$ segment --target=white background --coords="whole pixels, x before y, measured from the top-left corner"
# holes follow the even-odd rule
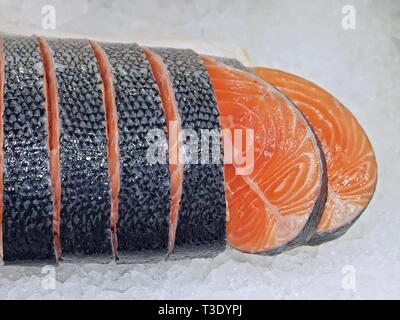
[[[0,298],[244,298],[400,298],[400,80],[400,1],[326,1],[318,0],[290,1],[122,1],[0,1],[0,30],[5,32],[56,35],[70,34],[121,41],[181,43],[188,42],[208,43],[229,55],[238,54],[237,47],[246,48],[252,65],[276,67],[301,75],[317,83],[335,95],[356,115],[368,134],[374,146],[378,160],[379,178],[378,188],[372,203],[360,219],[345,236],[340,239],[317,248],[299,248],[276,257],[253,256],[239,253],[230,249],[216,258],[154,264],[121,266],[88,264],[64,265],[56,269],[57,281],[55,290],[43,288],[41,269],[36,267],[0,267]],[[57,28],[54,32],[41,29],[41,9],[44,4],[55,4]],[[354,5],[356,12],[356,30],[345,30],[341,27],[342,5]],[[348,275],[354,275],[355,290],[348,290]]]

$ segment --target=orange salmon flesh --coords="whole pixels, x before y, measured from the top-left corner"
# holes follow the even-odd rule
[[[324,161],[320,148],[312,130],[302,115],[290,101],[269,84],[251,75],[207,58],[203,58],[209,74],[217,99],[222,128],[231,130],[247,128],[254,130],[255,157],[254,162],[254,171],[248,175],[238,176],[235,171],[235,165],[225,165],[225,179],[229,218],[227,222],[227,240],[230,245],[239,250],[252,253],[273,253],[283,251],[287,247],[305,243],[312,235],[326,197]]]
[[[371,144],[366,134],[352,113],[330,94],[313,83],[294,75],[282,71],[258,67],[252,69],[255,73],[276,87],[295,103],[297,107],[301,110],[310,122],[322,144],[322,148],[326,158],[328,179],[328,196],[326,206],[316,232],[315,241],[323,241],[324,236],[340,231],[349,226],[360,216],[372,198],[377,182],[377,165],[375,155]]]

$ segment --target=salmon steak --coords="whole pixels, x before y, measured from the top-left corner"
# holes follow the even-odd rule
[[[326,176],[324,159],[317,140],[311,128],[301,113],[290,101],[271,85],[247,73],[220,63],[204,58],[216,95],[221,116],[221,127],[234,135],[236,130],[249,129],[254,132],[254,169],[241,175],[237,171],[241,166],[234,160],[232,165],[225,164],[225,176],[229,216],[227,224],[227,241],[231,246],[245,252],[274,254],[307,242],[312,235],[319,220],[320,213],[324,206],[326,197]]]
[[[224,251],[227,245],[244,253],[275,255],[301,245],[316,245],[339,237],[357,220],[372,198],[377,178],[376,162],[371,143],[354,116],[326,91],[303,79],[280,71],[264,68],[248,68],[235,59],[201,55],[190,49],[144,47],[133,43],[107,43],[88,40],[0,35],[0,261],[7,264],[31,262],[54,263],[92,259],[96,262],[140,263],[193,258],[211,258]]]
[[[311,123],[321,143],[326,158],[328,179],[328,196],[324,211],[315,233],[309,243],[314,245],[334,239],[344,234],[360,216],[372,198],[377,184],[377,165],[375,155],[371,144],[366,134],[354,115],[333,96],[318,86],[300,77],[278,70],[263,68],[253,68],[252,70],[259,76],[276,87],[290,99],[303,113]]]

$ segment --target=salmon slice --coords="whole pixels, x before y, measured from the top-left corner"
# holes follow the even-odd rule
[[[3,142],[3,124],[4,102],[4,61],[3,40],[0,34],[0,264],[3,260],[3,177],[4,163]]]
[[[169,150],[170,190],[171,201],[169,223],[168,248],[168,256],[172,253],[174,249],[178,219],[180,201],[182,196],[183,174],[182,149],[182,144],[178,138],[181,133],[181,123],[172,87],[167,76],[167,71],[160,57],[154,52],[147,48],[143,48],[143,50],[149,63],[160,92],[164,113],[168,123],[167,129],[169,144]]]
[[[61,190],[60,237],[64,259],[85,255],[111,255],[112,251],[110,228],[110,220],[111,200],[108,167],[106,129],[106,123],[101,78],[96,59],[89,41],[74,39],[46,39],[46,43],[52,55],[57,85],[58,122],[59,134]]]
[[[237,175],[239,164],[234,157],[232,165],[225,163],[225,183],[228,206],[227,240],[230,245],[241,251],[255,253],[275,254],[307,242],[313,234],[317,225],[326,200],[326,177],[325,162],[317,139],[308,123],[299,110],[284,96],[280,92],[258,77],[215,61],[203,56],[216,96],[221,117],[221,125],[224,137],[235,134],[234,130],[243,129],[254,130],[254,168],[250,174]],[[239,148],[233,142],[233,153]]]
[[[157,261],[166,258],[169,227],[170,197],[170,178],[167,157],[167,127],[159,93],[149,65],[142,49],[137,44],[133,44],[92,42],[92,46],[96,54],[104,86],[103,90],[106,109],[106,120],[108,146],[109,171],[112,196],[112,203],[111,226],[113,233],[114,253],[120,263]],[[156,150],[161,152],[149,152]],[[117,205],[112,205],[117,201]]]
[[[62,252],[60,236],[60,230],[61,194],[60,156],[59,135],[59,118],[57,86],[54,64],[51,53],[43,37],[39,37],[38,40],[44,68],[44,85],[45,101],[47,113],[48,137],[49,160],[51,184],[53,195],[53,228],[54,246],[57,259],[62,259]]]
[[[254,72],[267,81],[274,85],[296,104],[309,120],[321,142],[327,163],[328,183],[328,196],[327,203],[320,222],[310,244],[318,244],[335,239],[345,233],[360,216],[371,200],[377,184],[377,165],[375,155],[371,144],[366,134],[357,120],[351,112],[330,94],[313,83],[294,75],[278,70],[263,68],[253,68]]]
[[[186,49],[160,48],[150,48],[145,50],[161,95],[164,109],[169,128],[168,132],[170,149],[169,155],[171,178],[171,200],[169,246],[169,259],[212,257],[224,250],[226,246],[226,208],[223,167],[219,151],[215,158],[215,149],[221,150],[221,137],[217,104],[207,71],[201,58],[194,51]]]
[[[112,248],[114,257],[118,256],[117,226],[118,218],[118,209],[120,185],[119,145],[117,115],[115,101],[115,96],[111,65],[110,65],[104,52],[97,42],[90,41],[93,50],[97,60],[101,77],[102,78],[104,110],[106,119],[105,125],[106,125],[107,150],[108,162],[108,169],[110,185],[111,199],[111,204],[110,221]]]
[[[53,240],[53,200],[51,183],[48,142],[47,114],[43,84],[44,79],[41,55],[36,37],[31,37],[3,35],[4,63],[4,80],[3,147],[4,156],[3,187],[3,258],[6,263],[21,260],[49,260],[54,261],[55,255]]]

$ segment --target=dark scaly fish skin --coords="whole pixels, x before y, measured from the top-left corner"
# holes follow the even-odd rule
[[[323,213],[327,199],[328,187],[328,182],[326,162],[325,156],[322,150],[322,146],[309,121],[297,107],[285,96],[285,97],[296,110],[301,113],[306,122],[313,133],[319,149],[321,159],[323,176],[322,177],[322,184],[320,194],[316,202],[308,220],[301,233],[291,241],[288,243],[272,250],[260,254],[271,255],[276,255],[302,245],[316,245],[322,243],[321,237],[324,239],[328,239],[328,237],[333,237],[331,240],[342,235],[351,226],[347,226],[346,230],[340,229],[335,234],[318,236],[320,234],[314,234],[319,223]],[[263,81],[250,69],[243,65],[240,61],[231,58],[217,57],[210,57],[213,59],[233,68],[249,73]],[[278,91],[280,90],[274,87]]]
[[[335,240],[340,237],[344,235],[354,224],[361,216],[367,207],[367,205],[360,213],[358,216],[348,223],[332,231],[328,232],[323,232],[315,233],[312,237],[307,244],[307,245],[312,246],[316,246],[328,242]]]
[[[167,138],[167,127],[159,93],[148,63],[141,48],[135,44],[121,44],[99,43],[103,50],[112,68],[119,132],[120,190],[119,194],[117,234],[118,242],[118,257],[120,262],[137,261],[135,262],[153,261],[165,257],[167,253],[170,203],[170,185],[169,166],[167,153],[168,145],[165,139],[163,149],[165,162],[152,164],[148,162],[146,156],[150,143],[155,143],[146,139],[148,132],[153,129],[159,129]]]
[[[238,60],[234,58],[230,58],[214,56],[207,56],[210,58],[216,61],[223,63],[228,66],[247,72],[251,72],[251,70],[245,66]]]
[[[330,232],[325,232],[315,233],[308,242],[307,245],[312,246],[317,246],[323,244],[323,243],[332,241],[344,235],[353,224],[357,221],[360,216],[355,217],[351,222],[340,227]]]
[[[212,257],[224,250],[226,245],[226,205],[224,187],[223,165],[221,161],[217,164],[184,164],[183,186],[176,233],[175,249],[170,258],[175,259],[190,257]],[[200,58],[194,51],[168,48],[152,48],[161,58],[167,69],[174,92],[181,123],[182,130],[187,129],[193,129],[199,138],[201,137],[201,129],[214,129],[219,131],[219,114],[214,93],[209,78],[207,71]],[[198,158],[200,160],[200,147]]]
[[[60,140],[61,196],[61,220],[60,233],[63,255],[95,255],[102,254],[111,256],[112,250],[110,228],[110,208],[111,204],[108,174],[107,147],[104,109],[102,97],[102,85],[96,59],[88,40],[48,39],[47,43],[53,55],[58,89]]]
[[[52,208],[52,194],[49,167],[49,159],[47,143],[47,125],[45,101],[43,86],[43,66],[36,37],[3,36],[5,63],[4,114],[4,192],[3,229],[4,262],[10,262],[20,260],[55,260],[55,254],[53,244]]]

